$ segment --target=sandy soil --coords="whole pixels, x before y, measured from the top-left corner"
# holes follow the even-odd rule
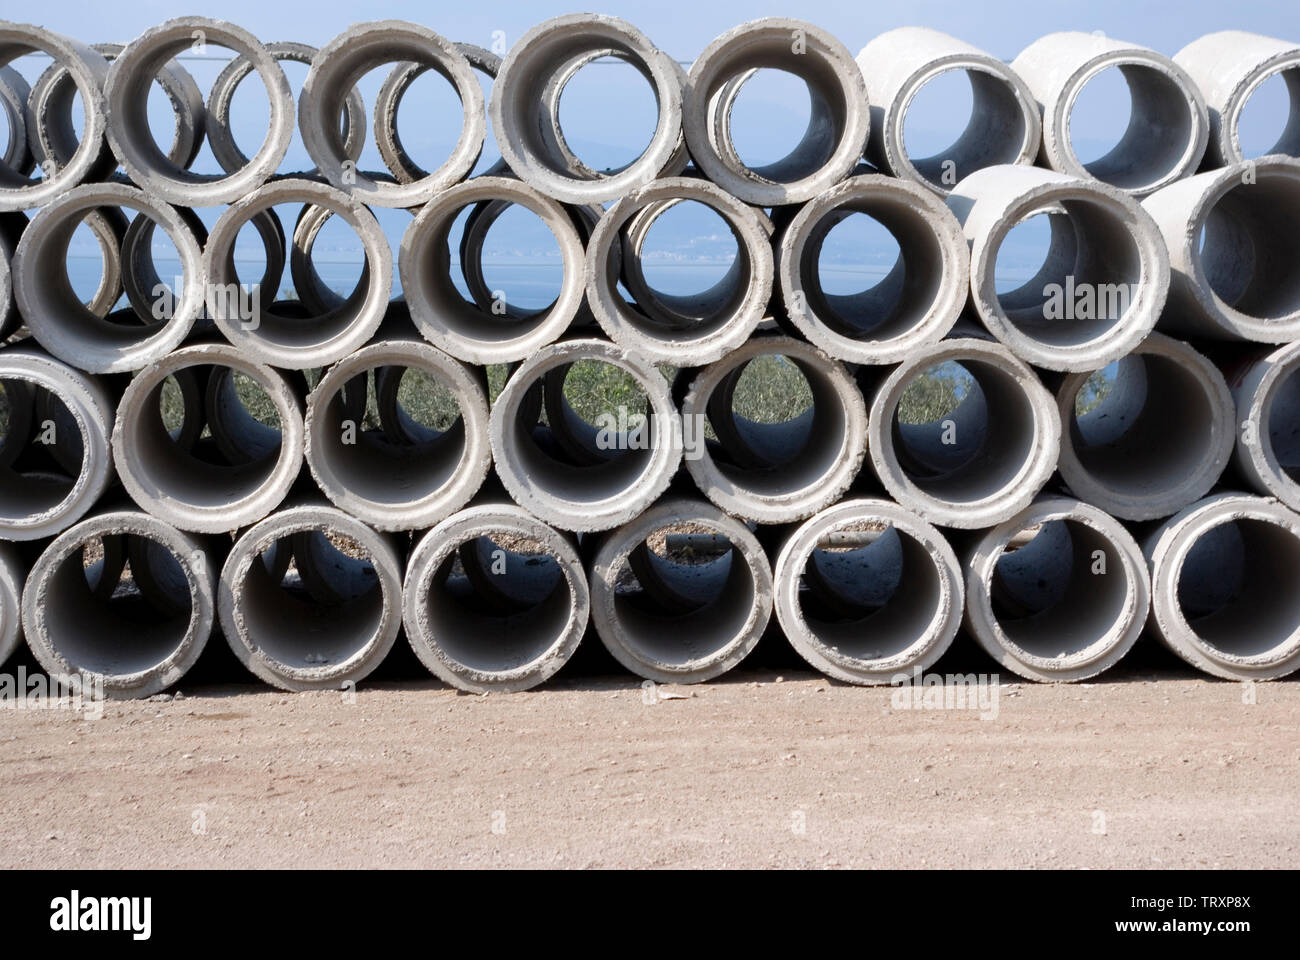
[[[109,703],[98,720],[58,711],[0,709],[0,867],[546,866],[1248,867],[1292,867],[1300,858],[1300,682],[1257,685],[1254,704],[1243,703],[1243,686],[1170,674],[1127,673],[1115,682],[1063,687],[1010,684],[1000,687],[996,719],[972,710],[900,710],[893,690],[842,687],[810,674],[750,672],[707,686],[646,691],[633,679],[577,677],[523,695],[470,697],[429,682],[389,682],[360,689],[353,702],[339,692],[289,695],[251,686],[205,687],[164,702]]]

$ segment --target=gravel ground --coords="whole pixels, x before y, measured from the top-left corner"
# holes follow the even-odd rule
[[[253,686],[204,686],[169,701],[108,703],[98,719],[67,711],[0,709],[0,867],[740,866],[891,867],[1293,867],[1300,858],[1300,682],[1258,684],[1251,704],[1242,685],[1198,679],[1177,668],[1152,672],[1126,667],[1113,682],[1058,687],[1006,683],[999,688],[995,718],[970,709],[903,709],[897,690],[851,688],[805,673],[744,669],[730,679],[699,687],[643,689],[634,679],[574,676],[524,694],[470,696],[422,680],[364,684],[352,699],[339,692],[288,695]]]

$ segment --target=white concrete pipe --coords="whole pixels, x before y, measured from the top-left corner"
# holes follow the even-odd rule
[[[1295,571],[1300,568],[1300,516],[1273,499],[1222,492],[1187,507],[1147,537],[1143,548],[1150,566],[1152,586],[1152,627],[1175,654],[1206,674],[1233,680],[1266,680],[1284,676],[1300,669],[1300,592],[1295,589]]]
[[[871,133],[866,157],[880,170],[923,185],[940,196],[946,196],[957,182],[975,171],[997,164],[1032,164],[1038,152],[1041,132],[1040,113],[1030,89],[1013,68],[987,53],[945,33],[922,27],[901,27],[879,35],[860,51],[856,61],[864,77],[871,114]],[[961,70],[971,87],[971,107],[968,121],[946,149],[929,157],[911,157],[906,147],[905,131],[908,111],[921,88],[938,77]]]
[[[29,340],[0,350],[0,376],[12,418],[6,432],[0,477],[0,537],[12,540],[34,540],[52,536],[76,522],[95,504],[112,479],[112,459],[109,442],[114,407],[108,392],[99,381],[48,356]],[[58,403],[50,402],[47,415],[29,418],[24,432],[14,391],[38,393],[45,391]],[[33,456],[29,467],[22,463],[25,453]],[[11,460],[10,445],[17,441],[14,454]]]
[[[962,529],[976,529],[1001,523],[1027,507],[1056,469],[1061,443],[1061,424],[1055,401],[1032,371],[1001,345],[975,338],[957,337],[920,350],[892,371],[879,385],[870,406],[868,449],[877,475],[893,498],[931,523]],[[901,423],[898,408],[905,392],[922,376],[955,378],[958,368],[968,377],[964,394],[953,384],[954,407],[926,423]]]
[[[774,261],[769,232],[762,214],[736,200],[708,181],[683,177],[663,178],[629,193],[611,207],[600,220],[588,244],[585,265],[585,283],[588,302],[601,328],[617,343],[655,363],[669,363],[679,366],[702,366],[715,361],[742,345],[763,319],[770,299],[774,275]],[[737,244],[737,269],[724,289],[719,283],[716,298],[702,295],[694,306],[695,316],[682,316],[683,322],[669,322],[652,304],[628,303],[618,289],[623,269],[640,259],[639,247],[628,248],[622,243],[631,222],[645,211],[687,200],[703,204],[724,220]],[[673,298],[678,312],[692,309],[685,304],[698,298]],[[666,297],[660,293],[656,299],[661,304]]]
[[[781,547],[774,566],[774,602],[777,618],[793,648],[812,666],[832,678],[854,684],[888,684],[916,669],[926,670],[948,649],[961,623],[963,600],[962,570],[956,554],[940,532],[913,513],[888,500],[852,498],[821,511],[792,532]],[[865,546],[821,547],[828,535],[849,530],[875,535]]]
[[[1044,35],[1022,51],[1011,64],[1030,88],[1043,113],[1041,163],[1071,176],[1100,179],[1139,198],[1197,171],[1209,138],[1210,120],[1205,101],[1196,82],[1177,63],[1151,49],[1095,33],[1068,31]],[[1119,141],[1102,158],[1082,163],[1071,139],[1071,120],[1078,97],[1089,82],[1109,69],[1117,69],[1126,83],[1130,99],[1128,124]]]
[[[1153,217],[1131,196],[1107,184],[1034,167],[1005,165],[985,168],[960,181],[946,201],[961,223],[970,246],[972,303],[984,327],[1021,359],[1052,371],[1096,370],[1126,354],[1146,337],[1162,313],[1170,283],[1170,258]],[[1051,243],[1038,273],[1012,291],[998,292],[997,263],[1003,243],[1012,228],[1039,213],[1050,217]]]
[[[42,209],[28,225],[17,248],[12,265],[17,304],[34,338],[53,355],[94,374],[136,370],[165,356],[188,336],[202,310],[204,294],[203,254],[192,221],[172,207],[127,184],[110,182],[77,186]],[[132,307],[124,323],[96,315],[74,292],[68,275],[67,258],[72,235],[85,216],[107,205],[135,209],[163,228],[178,253],[182,272],[182,290],[148,290],[152,311],[141,318]]]
[[[683,72],[676,62],[657,48],[631,24],[617,18],[591,14],[573,14],[550,19],[528,30],[513,46],[500,66],[489,106],[494,133],[504,161],[527,184],[544,195],[571,204],[601,203],[616,199],[662,175],[677,175],[684,167],[682,120]],[[558,102],[564,86],[583,65],[604,56],[616,57],[635,68],[652,88],[657,106],[656,128],[646,148],[637,159],[615,171],[597,172],[580,163],[568,148],[558,124]]]
[[[486,394],[478,379],[465,366],[425,343],[413,331],[383,338],[334,365],[313,390],[307,404],[305,457],[322,492],[336,505],[380,530],[428,529],[468,503],[485,480],[492,464],[488,436],[489,408]],[[414,421],[402,408],[395,392],[406,370],[424,374],[450,393],[458,412],[455,421],[441,431]],[[374,375],[378,395],[381,381],[390,386],[389,415],[381,430],[367,430],[348,406],[344,386]]]
[[[79,144],[66,163],[50,165],[39,180],[29,180],[24,169],[28,165],[19,159],[19,167],[0,166],[0,212],[24,210],[49,203],[97,172],[107,120],[103,88],[109,65],[103,56],[84,44],[40,27],[0,20],[0,68],[6,67],[12,60],[30,53],[44,53],[67,70],[81,98],[84,121]],[[38,115],[25,122],[24,126],[42,122],[43,118]],[[29,147],[33,132],[28,129]]]
[[[491,410],[490,432],[493,456],[498,474],[511,498],[542,520],[564,530],[584,533],[613,528],[631,520],[665,492],[682,459],[682,422],[671,398],[669,384],[655,367],[639,357],[603,340],[575,339],[553,344],[537,351],[512,374]],[[625,420],[630,430],[580,422],[539,430],[535,391],[551,371],[561,371],[582,360],[610,365],[631,376],[647,399],[647,410],[610,411],[612,418]],[[555,439],[557,429],[591,434],[594,463],[568,455]],[[552,374],[551,383],[563,385],[563,374]],[[645,416],[643,428],[631,421]]]
[[[692,431],[685,465],[702,493],[729,514],[760,523],[784,523],[805,519],[839,499],[859,472],[867,449],[867,414],[861,391],[842,365],[811,345],[785,336],[758,336],[694,375],[681,402],[683,423]],[[779,356],[796,365],[811,390],[812,405],[793,419],[778,423],[756,422],[735,411],[732,403],[737,381],[750,361],[763,356]],[[706,419],[719,439],[716,445],[706,442],[704,431]]]
[[[463,361],[480,364],[506,363],[535,356],[538,349],[560,337],[569,327],[582,304],[584,251],[582,239],[564,207],[520,182],[503,177],[479,177],[445,191],[423,207],[404,235],[399,260],[401,283],[411,317],[421,334],[438,348]],[[557,299],[548,307],[531,311],[512,306],[507,302],[485,308],[466,299],[455,287],[451,275],[449,236],[460,211],[480,203],[497,201],[517,204],[535,214],[553,234],[563,259],[564,276]]]
[[[856,176],[826,191],[803,206],[781,236],[778,263],[779,285],[789,320],[809,341],[833,357],[854,363],[879,364],[902,361],[915,348],[937,342],[949,332],[966,303],[970,282],[969,251],[958,220],[940,200],[924,188],[889,176]],[[899,246],[899,257],[888,274],[867,291],[846,295],[829,294],[823,288],[820,272],[820,257],[826,237],[837,224],[856,213],[869,216],[886,228]]]
[[[300,128],[303,142],[322,175],[334,186],[359,203],[382,207],[409,208],[428,203],[440,192],[466,178],[480,155],[486,132],[486,116],[483,92],[465,55],[452,43],[426,27],[395,19],[354,24],[321,48],[314,59],[300,98]],[[348,152],[339,119],[358,79],[368,71],[384,63],[415,63],[436,71],[453,86],[464,110],[459,138],[449,157],[438,169],[419,178],[403,180],[404,167],[389,171],[389,177],[361,172]]]
[[[1144,627],[1150,607],[1150,580],[1141,548],[1122,524],[1098,508],[1073,499],[1045,495],[1012,518],[981,534],[966,555],[966,626],[982,648],[1004,668],[1022,677],[1043,682],[1074,682],[1094,677],[1118,663],[1130,650]]]
[[[862,74],[848,49],[830,33],[804,21],[785,18],[767,18],[739,25],[715,38],[691,66],[685,92],[683,126],[691,157],[711,181],[744,202],[765,207],[806,202],[842,180],[856,167],[866,148],[871,120]],[[731,107],[740,87],[757,69],[778,69],[795,75],[807,85],[811,107],[810,123],[797,146],[783,159],[759,168],[746,167],[735,150],[731,128]]]
[[[1300,376],[1300,342],[1286,345],[1241,366],[1231,374],[1230,384],[1235,404],[1236,443],[1234,461],[1241,474],[1258,493],[1275,497],[1293,510],[1300,510]]]
[[[1265,81],[1274,76],[1281,76],[1285,81],[1289,102],[1288,120],[1278,141],[1264,153],[1300,156],[1300,45],[1244,31],[1230,30],[1208,34],[1194,41],[1175,54],[1174,61],[1191,76],[1203,94],[1209,109],[1210,135],[1204,159],[1204,169],[1233,165],[1245,159],[1239,136],[1240,119],[1247,102]]]
[[[290,86],[278,62],[255,36],[235,24],[205,17],[177,17],[140,34],[111,63],[103,89],[108,116],[107,136],[112,150],[132,180],[151,195],[167,202],[189,207],[202,207],[233,203],[256,189],[276,172],[290,145],[294,123],[294,105]],[[161,68],[179,53],[209,44],[225,47],[252,63],[267,90],[269,101],[268,133],[252,160],[236,172],[213,176],[193,173],[163,154],[154,140],[147,115],[148,93]],[[337,126],[339,112],[333,118]]]
[[[22,624],[21,596],[27,573],[27,566],[14,545],[0,542],[0,668],[6,663],[23,641]]]
[[[1120,359],[1104,388],[1093,384],[1087,372],[1065,375],[1055,393],[1063,431],[1059,471],[1072,494],[1122,520],[1139,521],[1166,517],[1206,495],[1220,477],[1232,453],[1236,431],[1233,399],[1222,373],[1209,360],[1186,343],[1154,332],[1131,353]],[[1082,390],[1087,411],[1079,414],[1077,402]]]
[[[448,517],[419,540],[409,559],[403,599],[403,617],[407,637],[418,658],[436,677],[459,689],[477,693],[522,691],[537,686],[555,674],[570,658],[584,634],[591,606],[586,578],[574,541],[513,504],[479,503]]]
[[[1156,192],[1142,202],[1164,236],[1172,269],[1169,303],[1161,320],[1162,330],[1183,336],[1279,343],[1300,339],[1300,261],[1292,238],[1300,219],[1300,160],[1281,156],[1270,156],[1195,175]]]
[[[133,510],[110,509],[91,516],[57,536],[34,563],[23,594],[23,628],[33,655],[53,678],[79,675],[101,682],[108,698],[145,698],[171,687],[195,664],[208,641],[214,621],[218,555],[206,540],[179,531],[159,518]],[[139,541],[136,556],[148,555],[148,588],[144,588],[145,576],[132,567],[132,579],[117,581],[118,570],[103,559],[88,564],[87,548],[99,540],[106,546],[111,538]]]
[[[324,367],[350,354],[370,340],[382,321],[388,307],[392,281],[392,253],[387,239],[373,213],[363,203],[328,185],[303,179],[291,178],[270,182],[230,206],[214,225],[203,253],[207,282],[208,311],[221,333],[252,360],[293,370]],[[275,291],[265,292],[242,285],[234,261],[234,246],[243,225],[278,204],[310,204],[341,217],[357,234],[364,248],[365,261],[357,289],[329,313],[305,319],[272,308]]]
[[[297,691],[348,688],[366,678],[390,651],[401,626],[402,562],[395,541],[339,510],[313,501],[284,508],[251,527],[235,543],[221,572],[217,606],[223,633],[238,659],[257,677],[278,688]],[[265,559],[268,550],[286,549],[286,542],[303,533],[322,533],[330,544],[327,557],[317,557],[315,572],[328,578],[329,597],[312,598],[294,565],[278,580]]]
[[[770,565],[761,544],[748,527],[707,502],[674,497],[664,500],[616,530],[601,535],[590,566],[592,622],[603,643],[619,663],[638,676],[661,683],[696,683],[719,677],[740,663],[757,644],[771,617],[773,587]],[[677,527],[713,533],[718,541],[708,555],[676,554],[665,548],[666,538]]]
[[[111,442],[119,475],[128,493],[142,508],[181,529],[206,533],[229,532],[262,519],[279,505],[300,473],[303,456],[304,435],[302,400],[285,376],[245,356],[240,350],[227,344],[205,343],[179,349],[139,373],[125,390],[119,404]],[[201,450],[185,450],[168,430],[162,418],[161,397],[166,380],[193,367],[227,368],[250,378],[268,396],[279,422],[279,440],[257,459],[237,464],[201,455]]]

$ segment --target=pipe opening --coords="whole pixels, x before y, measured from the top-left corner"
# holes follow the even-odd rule
[[[1295,571],[1300,568],[1300,539],[1278,524],[1255,518],[1221,521],[1197,538],[1174,573],[1180,613],[1202,643],[1230,657],[1258,656],[1274,650],[1300,632],[1300,591],[1295,590]]]
[[[738,159],[744,166],[758,170],[788,162],[799,149],[814,124],[813,110],[814,94],[809,84],[793,72],[777,68],[761,68],[748,73],[736,88],[727,121],[727,134]],[[791,143],[791,133],[805,131],[799,140]],[[829,159],[831,152],[828,148],[818,165]]]
[[[569,152],[586,168],[609,175],[625,169],[638,160],[651,145],[658,122],[659,104],[655,87],[644,69],[619,51],[611,50],[604,55],[588,60],[562,80],[558,100],[558,134]],[[612,94],[618,97],[618,127],[624,133],[611,145],[606,114]]]
[[[679,312],[690,313],[693,304],[705,301],[710,303],[710,313],[731,312],[747,292],[741,278],[751,271],[744,242],[731,224],[710,205],[694,199],[684,199],[656,213],[646,230],[635,256],[646,284],[658,302],[671,301]],[[732,268],[740,258],[743,274]]]
[[[1300,156],[1300,67],[1292,66],[1270,74],[1252,90],[1243,104],[1237,118],[1237,133],[1243,157],[1252,158],[1273,154]]]
[[[1279,380],[1271,393],[1266,409],[1263,433],[1280,468],[1293,482],[1300,483],[1300,370],[1293,370]]]
[[[1087,524],[1066,518],[1037,524],[1010,536],[1000,548],[989,587],[992,613],[1004,634],[1012,643],[1031,656],[1054,659],[1081,653],[1105,638],[1123,618],[1128,597],[1128,584],[1123,559],[1109,539]]]
[[[1237,184],[1223,194],[1208,212],[1199,236],[1198,257],[1209,285],[1215,296],[1237,312],[1266,320],[1292,319],[1300,312],[1300,273],[1295,246],[1290,240],[1300,219],[1300,191],[1293,176],[1281,175],[1266,169],[1258,169],[1254,183]]]
[[[73,498],[75,484],[90,468],[85,456],[85,446],[89,439],[83,420],[71,410],[60,396],[41,385],[17,378],[0,379],[0,429],[4,432],[0,445],[0,522],[20,523],[37,515],[53,512]]]
[[[973,65],[948,68],[926,79],[915,88],[903,107],[902,138],[909,162],[919,175],[932,185],[948,190],[967,175],[990,165],[1015,163],[1020,157],[1027,134],[1025,113],[1014,85],[1001,75]],[[960,130],[954,134],[954,118],[967,117]]]

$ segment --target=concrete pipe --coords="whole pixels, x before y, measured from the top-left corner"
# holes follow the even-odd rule
[[[582,240],[565,208],[518,181],[500,177],[479,177],[441,193],[422,208],[403,236],[399,264],[401,283],[411,317],[421,334],[438,348],[463,361],[480,364],[497,364],[526,359],[567,331],[582,303],[584,250]],[[518,204],[536,215],[551,231],[563,257],[564,277],[558,297],[549,307],[531,312],[504,302],[486,309],[467,300],[457,290],[451,278],[449,236],[460,211],[484,202],[502,201]]]
[[[1280,76],[1284,79],[1289,97],[1289,111],[1287,123],[1278,141],[1264,153],[1300,156],[1300,45],[1243,31],[1230,30],[1208,34],[1190,43],[1174,56],[1174,62],[1189,74],[1203,94],[1209,108],[1210,134],[1202,169],[1233,165],[1245,159],[1239,136],[1239,123],[1246,104],[1263,83],[1271,77]]]
[[[834,502],[844,493],[861,468],[867,446],[867,413],[860,390],[842,365],[810,345],[786,336],[758,336],[694,375],[681,403],[683,423],[691,432],[685,465],[701,492],[730,515],[766,524],[801,521]],[[811,404],[789,420],[773,423],[754,421],[735,411],[733,401],[738,382],[751,360],[774,355],[795,366],[810,390]],[[705,442],[705,423],[712,427],[718,443]]]
[[[304,435],[301,399],[284,376],[244,355],[240,350],[227,344],[205,343],[179,349],[136,375],[122,395],[112,436],[114,456],[123,485],[139,506],[181,529],[209,534],[230,531],[262,519],[280,504],[301,470]],[[200,450],[187,451],[174,439],[164,423],[160,401],[166,379],[192,367],[228,368],[251,379],[265,393],[279,421],[279,442],[256,460],[232,464],[219,457],[203,456]]]
[[[1138,348],[1118,361],[1111,376],[1100,382],[1096,374],[1078,373],[1063,377],[1056,393],[1059,416],[1064,428],[1058,468],[1066,485],[1074,495],[1122,520],[1139,521],[1166,517],[1206,495],[1220,477],[1232,453],[1236,428],[1233,399],[1223,375],[1210,361],[1186,343],[1153,332]]]
[[[887,490],[901,505],[933,523],[961,529],[976,529],[1001,523],[1027,507],[1056,469],[1061,443],[1061,423],[1054,400],[1031,370],[1002,346],[979,339],[958,337],[921,350],[893,370],[880,384],[871,403],[868,446],[875,471]],[[899,405],[908,390],[945,386],[949,409],[930,411],[935,418],[917,424],[900,421]]]
[[[23,626],[31,652],[54,679],[78,675],[103,684],[104,696],[117,699],[146,698],[176,684],[197,661],[209,638],[214,621],[218,558],[206,540],[180,532],[157,517],[132,510],[109,510],[95,514],[56,537],[34,563],[23,594]],[[101,579],[113,579],[114,570],[105,570],[105,560],[89,564],[88,547],[115,537],[136,542],[137,557],[148,554],[148,589],[143,589],[141,573],[132,568],[132,578],[116,581],[116,589],[99,589]]]
[[[28,222],[24,214],[17,212],[0,214],[0,341],[7,339],[19,328],[23,321],[18,311],[14,295],[14,287],[11,261]]]
[[[74,155],[80,143],[73,121],[75,98],[78,90],[66,67],[56,62],[43,72],[32,87],[28,102],[29,115],[40,120],[33,123],[31,147],[36,164],[43,166],[48,159],[63,166]],[[183,168],[189,168],[197,156],[204,140],[207,119],[201,91],[191,74],[174,59],[162,65],[157,74],[157,81],[168,99],[174,114],[172,140],[166,155],[171,162]],[[105,139],[100,144],[101,162],[95,166],[105,175],[114,171],[118,163]],[[125,48],[121,43],[94,44],[93,49],[110,62]]]
[[[190,207],[205,207],[235,202],[257,188],[276,172],[290,144],[295,120],[291,88],[277,61],[252,34],[231,23],[203,17],[179,17],[147,30],[134,40],[112,61],[103,91],[109,114],[107,134],[111,147],[133,182],[164,201]],[[153,138],[147,114],[148,92],[158,73],[177,53],[210,43],[224,47],[252,63],[267,90],[269,101],[268,132],[255,157],[237,172],[214,176],[193,173],[162,154]]]
[[[1141,548],[1121,523],[1096,507],[1067,497],[1041,497],[1022,512],[979,536],[965,558],[966,626],[982,648],[1004,668],[1021,677],[1041,682],[1073,682],[1091,678],[1113,667],[1129,652],[1144,627],[1150,607],[1150,580]]]
[[[177,210],[128,185],[109,182],[77,187],[42,209],[25,229],[12,263],[17,303],[34,338],[54,355],[82,369],[99,374],[137,370],[167,354],[188,336],[203,306],[203,255],[192,223]],[[182,291],[153,291],[151,316],[140,317],[132,310],[123,324],[95,315],[73,291],[65,262],[74,231],[88,213],[105,206],[127,207],[136,210],[163,227],[179,255],[183,277]]]
[[[231,126],[231,106],[237,87],[256,67],[246,56],[237,55],[222,71],[213,83],[207,99],[208,141],[216,160],[227,174],[234,174],[249,164],[249,159],[236,143]],[[365,106],[359,91],[353,88],[344,100],[341,122],[344,155],[355,163],[363,150],[366,122]],[[291,62],[310,65],[318,52],[315,47],[295,42],[277,42],[264,45],[266,52],[278,62]]]
[[[513,504],[481,503],[459,512],[438,524],[418,542],[409,559],[403,599],[403,616],[407,638],[419,659],[436,677],[459,689],[476,693],[524,691],[545,682],[569,660],[584,634],[591,606],[586,578],[574,541]]]
[[[15,392],[46,391],[58,402],[51,405],[55,415],[28,419],[29,429],[23,437],[24,448],[12,460],[7,451],[0,467],[0,537],[11,540],[34,540],[52,536],[76,522],[91,508],[110,483],[112,472],[109,433],[112,427],[113,403],[101,382],[52,358],[29,341],[5,348],[0,354],[0,380],[7,398],[12,404]],[[5,449],[19,437],[20,421],[16,415],[5,434]],[[21,462],[30,453],[30,466]]]
[[[856,176],[826,191],[802,207],[781,236],[778,261],[780,289],[790,322],[812,343],[836,359],[865,364],[898,363],[918,347],[935,343],[949,332],[966,303],[970,274],[969,251],[959,223],[945,204],[921,186],[881,175]],[[871,217],[888,230],[899,247],[899,257],[886,276],[864,292],[845,295],[827,294],[822,285],[819,263],[824,243],[832,228],[855,213]]]
[[[866,156],[877,169],[922,185],[940,196],[946,196],[960,179],[985,167],[1003,164],[1032,164],[1039,150],[1041,127],[1039,108],[1030,89],[1015,69],[989,54],[945,33],[922,27],[903,27],[881,34],[864,47],[856,59],[864,78],[871,115],[871,133]],[[936,78],[960,71],[970,83],[971,104],[968,122],[948,147],[931,156],[914,158],[907,151],[905,134],[908,111],[920,90]]]
[[[1293,510],[1300,510],[1300,375],[1300,343],[1292,343],[1277,349],[1245,365],[1232,376],[1231,387],[1235,404],[1236,441],[1234,461],[1243,478],[1259,493],[1275,497]]]
[[[771,296],[774,268],[772,247],[761,215],[705,180],[676,177],[658,180],[627,195],[611,207],[600,220],[588,245],[584,272],[588,302],[599,324],[614,341],[654,362],[697,367],[714,362],[743,344],[763,318]],[[620,268],[630,260],[639,261],[639,249],[626,250],[615,256],[630,221],[647,208],[686,200],[702,203],[724,220],[736,242],[738,270],[728,289],[715,288],[719,296],[697,304],[695,317],[684,317],[686,324],[664,324],[662,315],[628,303],[619,291]],[[681,313],[691,309],[683,303],[678,304]]]
[[[707,502],[674,498],[662,501],[618,529],[602,536],[593,555],[590,580],[593,625],[608,651],[633,674],[661,683],[696,683],[716,678],[736,666],[753,650],[769,622],[772,606],[772,577],[769,562],[756,536],[743,524]],[[683,527],[708,530],[721,538],[720,548],[707,555],[670,553],[664,540],[668,532]]]
[[[42,170],[42,178],[34,181],[28,178],[22,168],[28,165],[24,162],[15,168],[6,163],[0,167],[0,212],[23,210],[51,203],[72,188],[99,172],[100,149],[107,122],[103,89],[108,70],[108,62],[87,45],[43,28],[0,20],[0,68],[7,66],[10,61],[30,53],[44,53],[66,69],[81,97],[84,120],[80,142],[66,163],[50,165]],[[31,140],[31,124],[43,122],[38,116],[27,120],[29,148]]]
[[[486,392],[469,369],[424,342],[413,331],[378,341],[334,365],[310,394],[306,419],[306,459],[322,492],[336,505],[380,530],[427,529],[467,504],[485,480],[492,464],[488,435],[489,410]],[[449,393],[455,408],[454,420],[437,428],[416,420],[402,407],[396,391],[405,372],[421,374]],[[365,430],[349,411],[343,387],[374,374],[378,390],[381,377],[390,387],[389,414],[380,430]]]
[[[708,45],[690,69],[682,122],[691,157],[708,178],[741,201],[764,207],[806,202],[851,174],[866,149],[871,119],[862,74],[849,51],[834,36],[804,21],[784,18],[768,18],[742,24],[720,35]],[[749,168],[741,160],[733,143],[730,107],[744,81],[758,69],[776,69],[795,75],[807,85],[811,107],[810,123],[798,145],[784,158],[764,167]]]
[[[368,677],[390,651],[401,626],[402,562],[394,541],[338,509],[313,502],[293,505],[255,524],[236,541],[221,572],[217,608],[223,633],[238,659],[257,677],[279,689],[296,691],[348,688]],[[275,579],[266,559],[267,552],[303,533],[322,533],[330,544],[327,570],[332,595],[323,600],[313,598],[292,564],[283,579]]]
[[[531,513],[561,529],[583,533],[613,528],[629,521],[665,492],[682,459],[682,424],[670,394],[669,385],[656,368],[643,359],[603,340],[574,339],[544,347],[517,368],[491,409],[490,436],[496,470],[511,497]],[[612,425],[581,423],[566,428],[585,430],[594,437],[593,449],[600,461],[592,464],[571,456],[555,441],[556,424],[545,430],[539,429],[534,392],[550,371],[585,361],[611,365],[632,378],[646,397],[647,409],[610,413],[614,421],[623,420],[630,428],[616,432]]]
[[[1109,184],[1027,166],[1000,166],[983,169],[959,182],[947,202],[959,219],[971,249],[971,288],[973,305],[985,327],[1021,359],[1043,368],[1060,371],[1097,370],[1134,349],[1153,328],[1164,306],[1170,283],[1170,258],[1152,216],[1133,198]],[[1004,241],[1015,226],[1037,215],[1046,215],[1051,228],[1050,245],[1036,274],[1013,291],[998,291],[997,264]]]
[[[16,70],[4,65],[0,70],[0,109],[4,112],[8,139],[3,153],[0,153],[0,163],[11,173],[26,177],[32,170],[36,162],[29,145],[29,132],[27,128],[26,111],[30,89],[25,78]]]
[[[425,63],[398,63],[386,77],[376,97],[373,128],[376,146],[386,166],[401,184],[414,182],[430,175],[410,155],[401,141],[397,124],[397,114],[404,96],[415,80],[430,69]],[[501,57],[477,45],[465,43],[455,43],[456,49],[465,56],[471,67],[491,80],[495,80],[500,68]],[[503,160],[499,160],[483,172],[482,176],[496,176],[509,175],[509,169]]]
[[[1186,508],[1150,535],[1144,544],[1152,582],[1152,625],[1166,645],[1177,655],[1206,674],[1233,680],[1266,680],[1284,676],[1300,669],[1300,593],[1294,589],[1295,572],[1300,566],[1300,517],[1273,499],[1221,492]]]
[[[1069,31],[1048,34],[1026,47],[1011,64],[1028,85],[1042,110],[1043,123],[1040,159],[1044,165],[1068,175],[1100,180],[1141,198],[1196,171],[1205,152],[1210,130],[1210,120],[1203,94],[1184,68],[1154,50],[1094,33]],[[1071,120],[1078,97],[1089,82],[1109,69],[1117,69],[1127,85],[1130,100],[1127,127],[1118,142],[1102,158],[1082,163],[1071,139]]]
[[[1292,237],[1300,220],[1300,161],[1288,157],[1271,156],[1200,174],[1167,186],[1142,202],[1165,237],[1172,273],[1168,308],[1161,320],[1162,328],[1177,335],[1276,343],[1300,339],[1300,275]]]
[[[851,499],[827,508],[798,527],[781,546],[774,567],[774,605],[778,621],[794,649],[812,666],[833,679],[855,684],[887,684],[915,670],[927,670],[949,647],[961,623],[963,603],[962,565],[941,532],[898,504],[878,499]],[[846,531],[868,534],[870,542],[859,546],[822,546],[828,535]]]
[[[440,192],[465,179],[479,158],[487,128],[483,92],[466,57],[449,41],[424,26],[393,20],[354,24],[321,49],[314,59],[300,98],[300,127],[304,144],[325,179],[355,200],[374,206],[409,208],[428,203]],[[392,62],[412,62],[434,70],[453,85],[464,109],[460,136],[449,158],[435,171],[410,182],[388,182],[359,170],[347,152],[338,120],[359,76],[375,67]],[[390,173],[398,176],[400,167]]]
[[[21,596],[27,573],[27,567],[17,549],[11,544],[0,543],[0,666],[4,665],[23,642],[21,623]]]
[[[324,367],[348,355],[368,341],[380,325],[388,306],[392,280],[392,255],[388,241],[373,213],[357,200],[325,184],[293,178],[270,182],[231,206],[220,217],[210,233],[203,257],[208,281],[208,309],[218,329],[232,343],[257,362],[292,369]],[[243,225],[277,204],[310,204],[343,218],[359,236],[366,258],[358,288],[329,313],[304,319],[261,305],[260,290],[253,297],[241,286],[234,260],[234,246]]]
[[[530,29],[511,49],[500,67],[489,106],[493,128],[503,159],[514,173],[542,194],[569,204],[592,204],[614,200],[664,174],[675,175],[683,170],[682,99],[683,74],[679,66],[629,23],[616,18],[590,14],[572,14],[551,19]],[[581,164],[564,143],[558,120],[558,102],[565,83],[586,63],[607,55],[626,61],[642,75],[653,90],[658,110],[655,133],[638,159],[614,171],[600,173]]]

